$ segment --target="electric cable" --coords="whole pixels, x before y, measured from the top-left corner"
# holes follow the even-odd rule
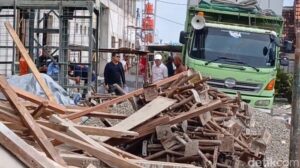
[[[170,19],[157,15],[155,16],[163,20],[176,24],[182,26],[184,26],[184,24],[180,23]]]
[[[159,2],[173,5],[179,5],[186,6],[188,4],[179,3],[171,2],[160,0],[157,1]]]

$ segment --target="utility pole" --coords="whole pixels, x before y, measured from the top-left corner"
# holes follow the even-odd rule
[[[291,126],[292,124],[290,135],[290,152],[289,156],[290,162],[289,168],[298,168],[300,163],[300,8],[299,10],[300,4],[300,0],[295,0],[294,5],[295,23],[296,40],[296,44],[294,70],[294,79],[293,92],[292,113],[292,121]]]
[[[155,4],[154,15],[154,29],[153,33],[154,35],[153,36],[154,40],[153,40],[155,44],[156,38],[155,39],[156,36],[156,30],[157,26],[156,28],[157,23],[156,25],[157,17],[157,0],[155,0]]]
[[[136,12],[136,16],[135,31],[135,49],[137,50],[141,49],[138,47],[138,33],[137,35],[138,31],[137,31],[139,24],[138,24],[140,17],[139,8],[137,8]]]

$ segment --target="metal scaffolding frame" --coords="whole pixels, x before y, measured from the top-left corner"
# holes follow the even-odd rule
[[[95,58],[98,58],[98,52],[99,46],[99,32],[100,10],[100,0],[0,0],[0,28],[4,27],[4,22],[9,18],[14,27],[18,32],[25,45],[28,49],[30,55],[35,61],[40,55],[41,51],[46,44],[51,49],[52,55],[58,55],[58,63],[60,71],[58,77],[59,84],[65,88],[77,88],[86,89],[91,82],[93,75],[93,71],[97,73],[97,63]],[[7,54],[7,57],[11,56],[11,59],[4,61],[0,58],[0,65],[11,65],[11,73],[5,73],[5,75],[12,74],[16,74],[18,71],[18,64],[19,54],[13,42],[8,40],[7,45],[2,45],[0,41],[0,56],[1,58],[1,50],[5,50],[12,49],[11,54]],[[85,74],[88,70],[84,85],[76,84],[71,85],[69,78],[69,67],[72,62],[72,66],[85,66]],[[69,56],[77,52],[85,53],[85,60],[75,60],[78,62],[73,62]],[[52,19],[57,21],[57,23],[53,21],[53,26],[49,26],[47,23],[50,15]],[[5,31],[3,29],[1,33],[9,38]],[[7,10],[11,12],[5,13],[4,10]],[[71,43],[71,38],[75,42]],[[1,17],[6,19],[2,21]]]

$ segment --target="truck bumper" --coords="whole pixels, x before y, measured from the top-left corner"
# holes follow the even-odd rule
[[[243,101],[244,101],[250,105],[251,107],[261,109],[267,109],[271,110],[273,106],[274,98],[275,97],[259,97],[255,96],[241,95]],[[233,97],[236,96],[236,94],[228,93],[227,93],[228,95]]]

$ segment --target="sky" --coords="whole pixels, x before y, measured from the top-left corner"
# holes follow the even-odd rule
[[[156,30],[156,42],[169,43],[179,43],[179,35],[180,31],[184,30],[184,25],[186,13],[186,6],[187,0],[157,0],[157,9]],[[294,1],[295,0],[284,0],[284,5],[287,6],[292,6]],[[154,0],[150,0],[150,2],[154,3]],[[141,6],[138,5],[139,9]]]

